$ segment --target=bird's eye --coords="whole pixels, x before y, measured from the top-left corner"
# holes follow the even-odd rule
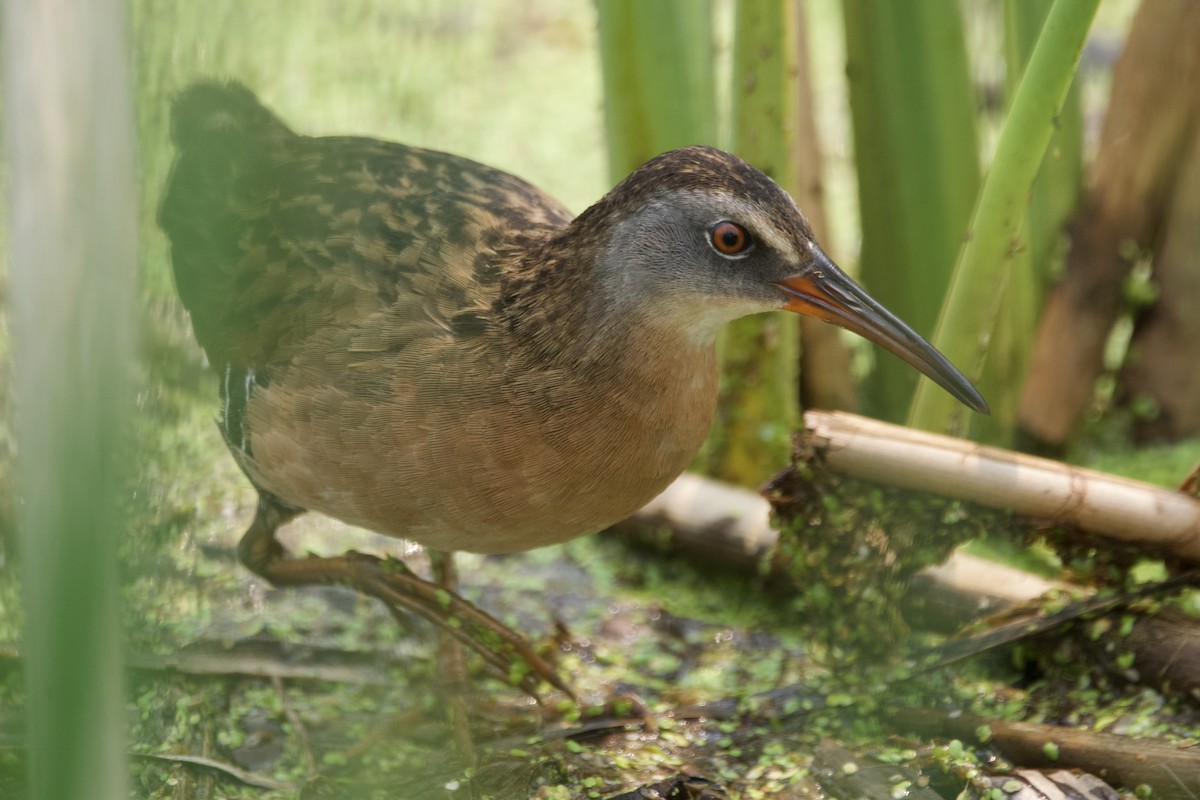
[[[746,255],[752,243],[748,232],[741,226],[733,222],[726,220],[715,223],[709,230],[709,241],[711,245],[720,255],[728,257],[736,257]]]

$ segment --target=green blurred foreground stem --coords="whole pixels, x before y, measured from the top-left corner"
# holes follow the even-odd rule
[[[117,615],[116,556],[123,460],[121,437],[133,349],[132,324],[136,250],[135,173],[125,4],[119,0],[25,0],[5,4],[5,130],[8,179],[9,246],[18,458],[20,551],[25,619],[24,640],[29,798],[111,800],[125,797],[124,728]]]
[[[986,178],[931,342],[969,376],[978,377],[982,370],[989,337],[997,314],[1032,185],[1057,124],[1058,115],[1074,75],[1099,0],[1056,0],[1048,15],[1002,129],[993,161]],[[929,381],[921,380],[908,419],[908,424],[922,429],[964,431],[967,410]]]

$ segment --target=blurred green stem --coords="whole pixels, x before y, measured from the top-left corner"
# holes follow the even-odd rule
[[[708,462],[713,475],[737,483],[755,486],[789,458],[791,432],[799,424],[799,323],[794,314],[779,312],[737,320],[721,333],[722,388],[721,417],[709,445]],[[793,195],[797,194],[799,105],[798,68],[800,27],[794,0],[742,0],[736,4],[736,32],[733,55],[732,96],[732,142],[729,148],[773,178]]]
[[[122,464],[128,461],[120,436],[133,349],[132,328],[136,243],[135,169],[125,4],[117,0],[30,0],[5,4],[5,118],[18,472],[20,548],[25,622],[23,633],[30,797],[58,800],[125,798],[126,770],[116,582],[117,534],[121,527]]]
[[[604,88],[610,174],[614,183],[658,153],[692,144],[715,144],[716,134],[711,4],[686,0],[601,0],[597,3]]]
[[[1064,226],[1077,205],[1082,179],[1082,119],[1077,81],[1072,83],[1029,196],[1025,217],[1018,234],[1020,241],[1014,250],[1003,297],[988,345],[988,368],[980,377],[978,388],[988,398],[992,411],[991,418],[974,420],[973,433],[975,439],[1005,446],[1011,444],[1020,388],[1027,372],[1046,285],[1059,252]],[[1025,0],[1005,0],[1006,94],[1010,105],[1051,6],[1047,3],[1032,3]]]
[[[849,85],[862,222],[861,280],[873,296],[924,335],[935,326],[937,308],[949,283],[955,256],[980,182],[975,100],[971,86],[959,4],[942,0],[843,0]],[[881,353],[866,382],[862,406],[867,413],[894,421],[901,419],[917,382],[915,371],[899,360]]]
[[[1055,0],[1005,120],[994,157],[975,208],[932,342],[969,375],[980,376],[985,359],[988,339],[995,324],[1012,259],[1019,246],[1019,233],[1026,211],[1029,192],[1057,124],[1060,109],[1069,88],[1099,0]],[[920,381],[907,424],[928,430],[964,431],[967,411],[929,381]]]
[[[1034,293],[1039,300],[1059,243],[1063,237],[1063,226],[1076,209],[1082,186],[1082,113],[1078,81],[1073,81],[1057,117],[1056,124],[1030,196],[1026,231],[1033,268]],[[1027,63],[1035,47],[1050,8],[1048,3],[1019,0],[1005,0],[1006,96],[1011,105]]]

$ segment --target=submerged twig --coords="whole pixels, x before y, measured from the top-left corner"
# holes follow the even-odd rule
[[[250,772],[228,763],[205,757],[188,755],[166,754],[134,753],[131,757],[164,761],[199,766],[219,771],[247,785],[262,788],[283,791],[294,792],[300,789],[300,785],[275,779],[271,777]]]
[[[277,675],[272,675],[270,681],[280,700],[282,709],[292,727],[293,731],[297,738],[306,767],[306,774],[310,779],[316,776],[318,772],[315,758],[312,751],[306,727],[303,722],[290,703],[283,680]]]

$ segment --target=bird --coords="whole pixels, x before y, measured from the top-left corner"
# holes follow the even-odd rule
[[[970,381],[922,337],[873,299],[824,254],[797,203],[769,177],[735,155],[708,146],[689,146],[652,157],[577,217],[542,190],[514,175],[456,155],[365,137],[312,137],[295,132],[241,83],[206,79],[183,90],[172,103],[171,136],[176,153],[158,215],[169,242],[176,287],[195,334],[219,380],[221,434],[258,496],[255,516],[237,547],[241,563],[276,586],[343,583],[382,600],[395,615],[423,615],[529,691],[542,679],[570,694],[570,688],[523,638],[446,586],[415,574],[401,561],[351,551],[339,556],[295,558],[277,541],[277,529],[307,510],[424,546],[432,553],[507,553],[550,545],[602,530],[638,510],[685,470],[709,432],[717,401],[716,337],[723,324],[747,315],[783,309],[819,318],[874,340],[934,380],[962,403],[983,414],[989,407]]]

